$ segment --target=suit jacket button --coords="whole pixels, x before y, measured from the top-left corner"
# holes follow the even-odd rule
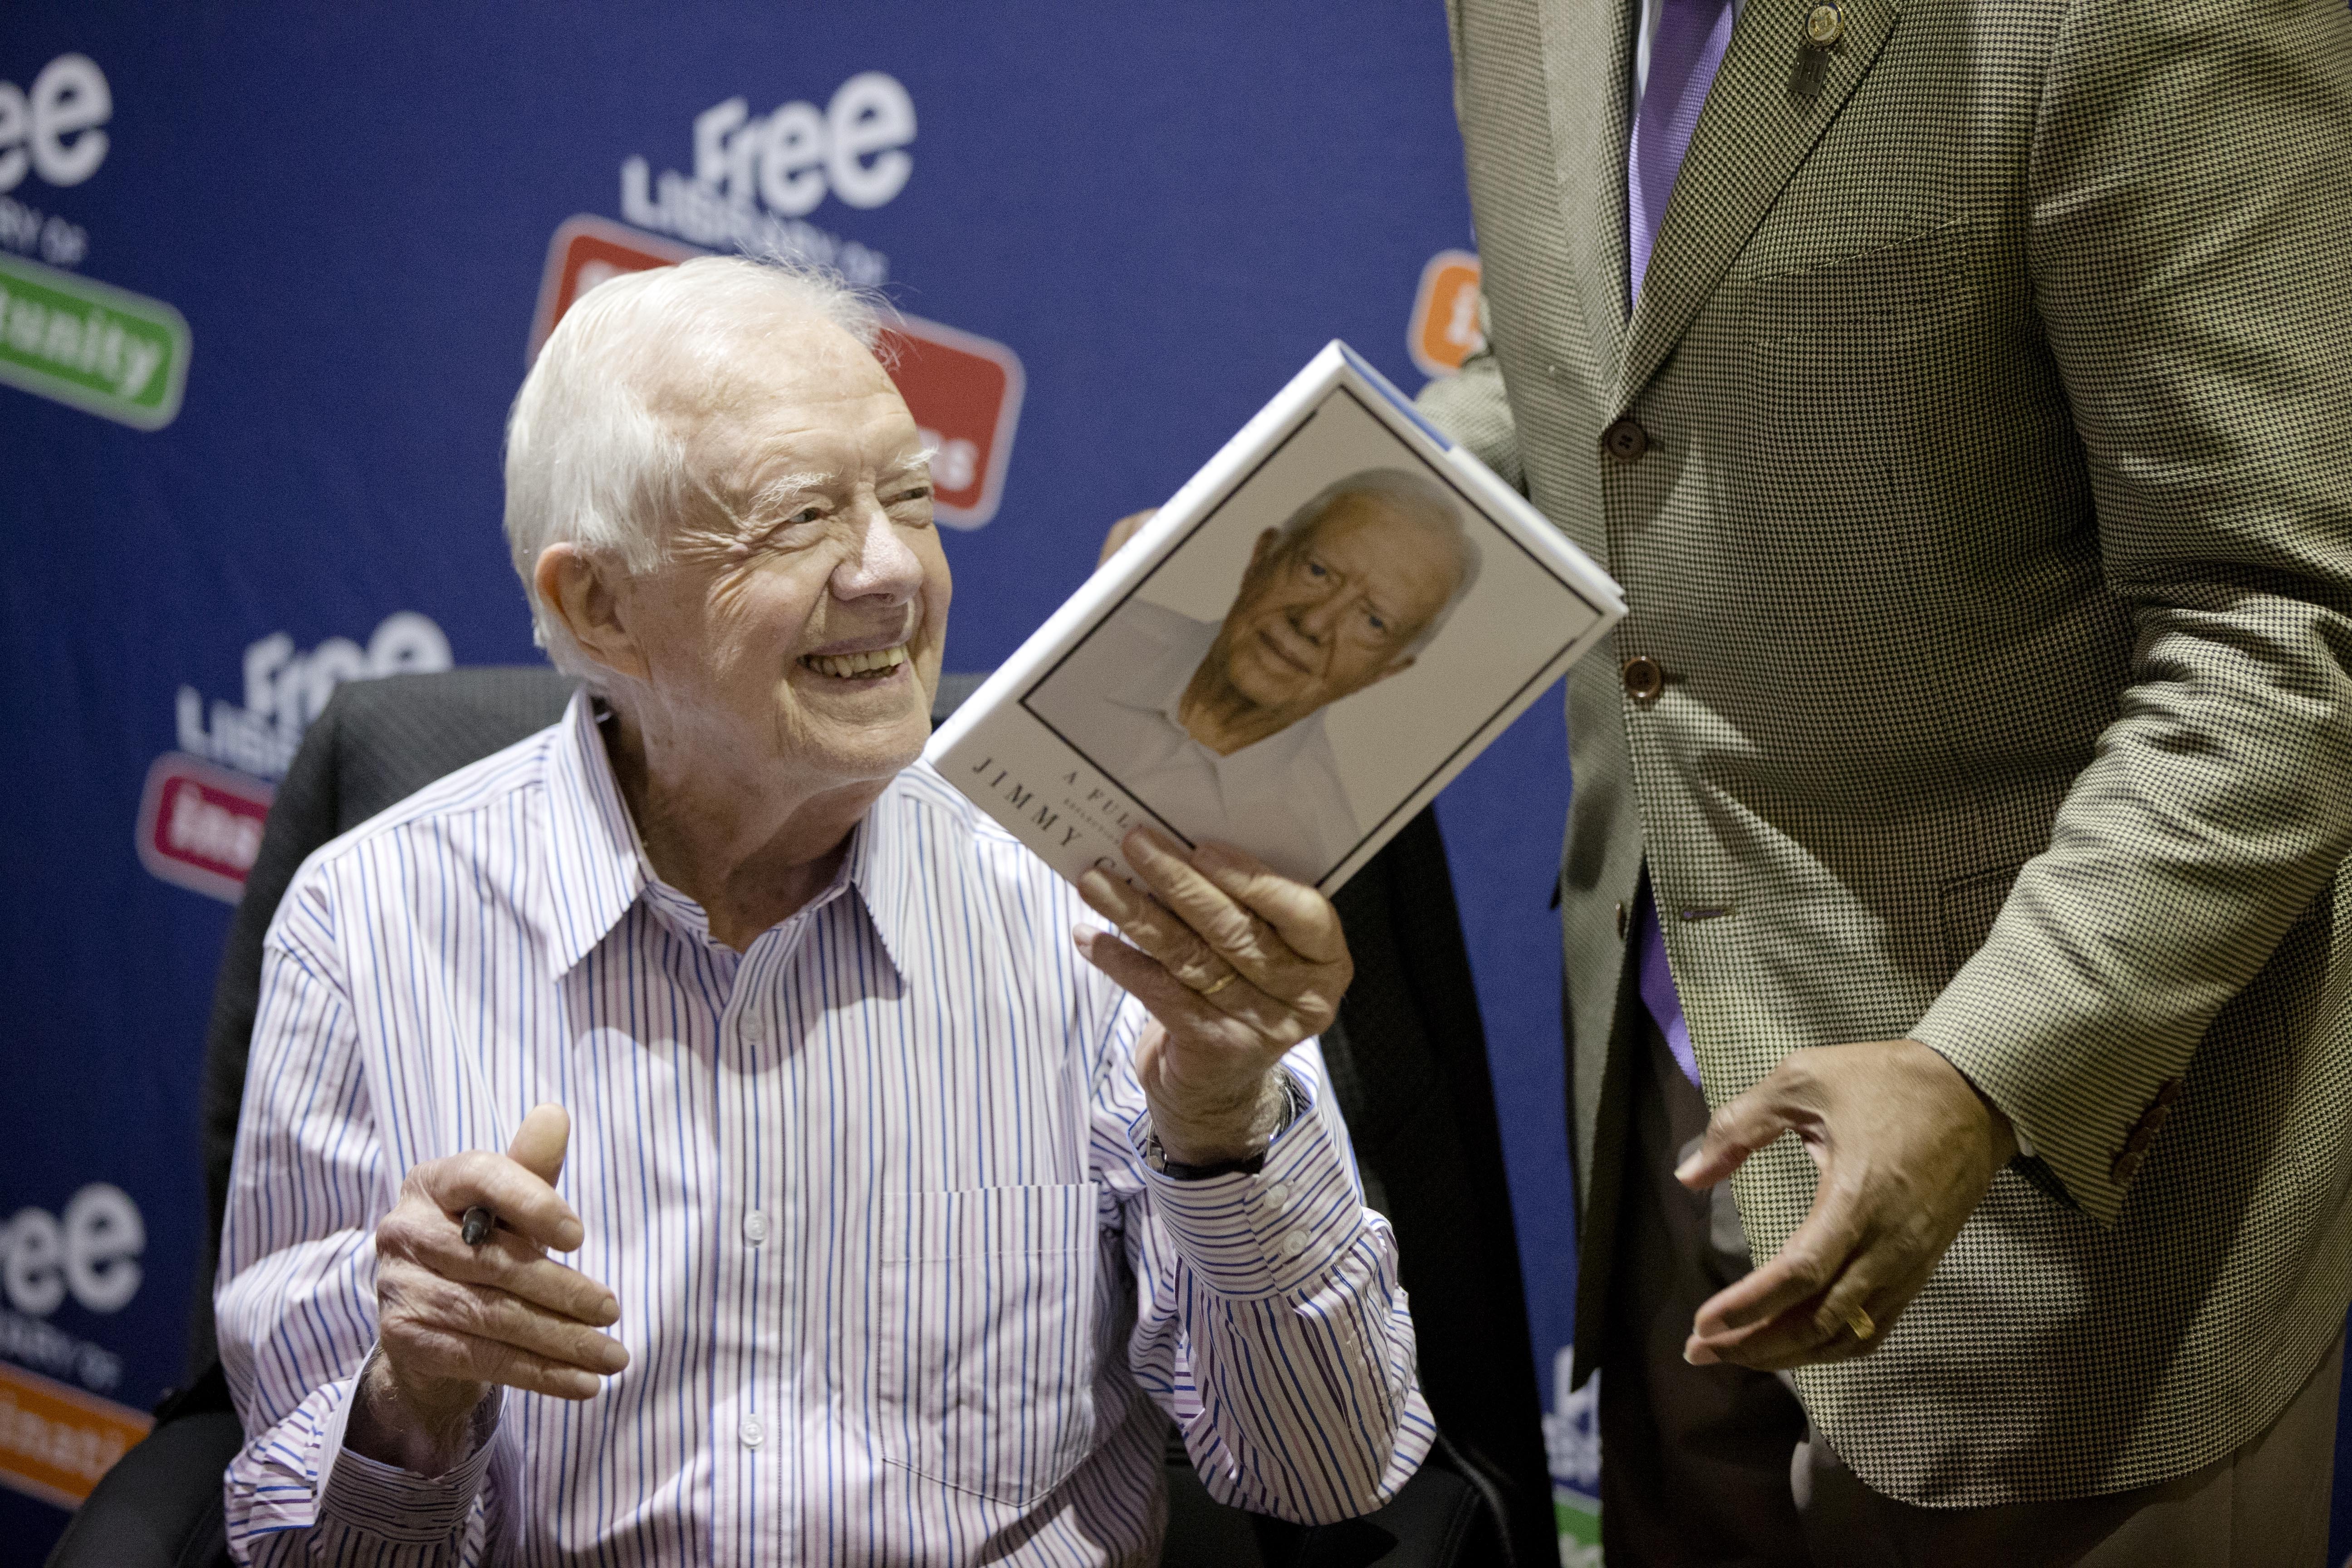
[[[2128,1151],[2116,1156],[2111,1167],[2111,1179],[2118,1184],[2128,1184],[2136,1175],[2145,1157],[2143,1153]]]
[[[1629,924],[1627,906],[1622,901],[1614,905],[1614,921],[1616,936],[1621,942],[1626,938]]]
[[[1626,416],[1619,419],[1608,426],[1602,436],[1603,448],[1613,458],[1622,462],[1630,463],[1639,460],[1650,447],[1650,438],[1643,426],[1632,416]]]
[[[1654,701],[1662,692],[1664,683],[1664,672],[1658,661],[1647,656],[1637,656],[1625,661],[1621,671],[1626,693],[1636,701],[1645,705]]]
[[[2157,1130],[2156,1124],[2144,1118],[2127,1137],[2124,1149],[2126,1154],[2135,1156],[2142,1154],[2152,1141]]]
[[[2177,1077],[2165,1080],[2159,1087],[2153,1104],[2159,1108],[2169,1108],[2181,1093],[2182,1080]]]

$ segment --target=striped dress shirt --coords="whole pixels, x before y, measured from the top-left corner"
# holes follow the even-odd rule
[[[1296,1521],[1360,1515],[1393,1495],[1433,1441],[1389,1226],[1367,1209],[1313,1043],[1286,1058],[1304,1108],[1257,1173],[1181,1184],[1147,1168],[1133,1048],[1146,1015],[1073,952],[1071,927],[1098,921],[1043,864],[919,763],[897,778],[857,827],[831,889],[739,953],[711,939],[702,910],[652,873],[614,779],[593,709],[578,697],[557,726],[446,779],[318,851],[297,879],[270,930],[216,1293],[222,1355],[250,1442],[226,1476],[229,1540],[238,1561],[265,1563],[1148,1563],[1162,1532],[1164,1422],[1171,1416],[1212,1495]],[[425,1479],[342,1448],[353,1384],[374,1346],[374,1231],[409,1167],[465,1150],[505,1148],[525,1110],[544,1100],[568,1107],[574,1130],[558,1189],[585,1225],[575,1266],[615,1292],[630,1366],[583,1404],[505,1390],[480,1409],[473,1454],[448,1475]]]

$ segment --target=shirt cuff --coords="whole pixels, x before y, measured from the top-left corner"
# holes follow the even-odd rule
[[[472,1449],[465,1459],[442,1475],[427,1478],[349,1449],[343,1446],[360,1381],[377,1352],[373,1351],[322,1431],[318,1487],[318,1521],[388,1543],[427,1545],[444,1543],[465,1529],[492,1458],[494,1437],[503,1403],[503,1390],[495,1386],[472,1416]]]
[[[1143,1164],[1153,1210],[1181,1254],[1213,1293],[1235,1300],[1310,1294],[1356,1241],[1364,1224],[1362,1205],[1352,1179],[1344,1129],[1317,1088],[1286,1067],[1304,1110],[1270,1143],[1263,1169],[1189,1182],[1152,1171],[1139,1158],[1149,1119],[1139,1119],[1136,1133],[1139,1163]]]

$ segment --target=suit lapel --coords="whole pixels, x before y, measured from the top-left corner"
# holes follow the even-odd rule
[[[1548,114],[1551,124],[1555,177],[1566,222],[1567,245],[1590,334],[1604,375],[1615,372],[1625,333],[1629,247],[1626,189],[1633,40],[1640,0],[1538,0]]]
[[[1621,362],[1612,408],[1624,410],[1669,354],[1771,205],[1867,69],[1895,22],[1900,0],[1843,0],[1844,34],[1806,93],[1795,86],[1806,53],[1805,23],[1817,0],[1748,0],[1712,86],[1668,204]],[[1615,299],[1623,299],[1625,140],[1620,133],[1616,175],[1620,278]]]

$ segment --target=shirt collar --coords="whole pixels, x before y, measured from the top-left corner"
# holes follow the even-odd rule
[[[568,973],[606,937],[656,879],[614,774],[593,700],[584,689],[575,692],[556,729],[548,767],[549,926],[554,936],[556,973]],[[908,839],[914,829],[899,802],[904,778],[893,782],[854,829],[834,889],[845,883],[856,889],[890,962],[903,981],[913,916],[917,858]],[[834,896],[831,889],[806,907],[813,910]]]
[[[1278,731],[1225,756],[1198,743],[1183,727],[1181,712],[1182,697],[1200,664],[1213,646],[1223,626],[1217,622],[1192,622],[1190,629],[1168,637],[1157,656],[1143,662],[1108,695],[1112,703],[1160,715],[1181,742],[1191,746],[1222,772],[1229,764],[1284,765],[1322,736],[1324,710],[1319,708]]]
[[[1178,713],[1183,693],[1201,662],[1213,646],[1221,626],[1216,622],[1192,622],[1187,616],[1181,626],[1171,625],[1156,656],[1139,662],[1127,679],[1119,683],[1110,699],[1117,703],[1163,714],[1171,723],[1181,728]]]
[[[916,883],[921,870],[916,812],[909,810],[907,773],[893,780],[853,830],[840,877],[857,891],[886,954],[902,983],[908,975],[908,957],[914,950],[916,911],[920,908]],[[909,772],[929,766],[919,761]]]
[[[557,726],[548,766],[549,926],[554,936],[556,973],[568,973],[612,931],[642,893],[649,876],[635,829],[611,768],[591,694],[576,690]]]

